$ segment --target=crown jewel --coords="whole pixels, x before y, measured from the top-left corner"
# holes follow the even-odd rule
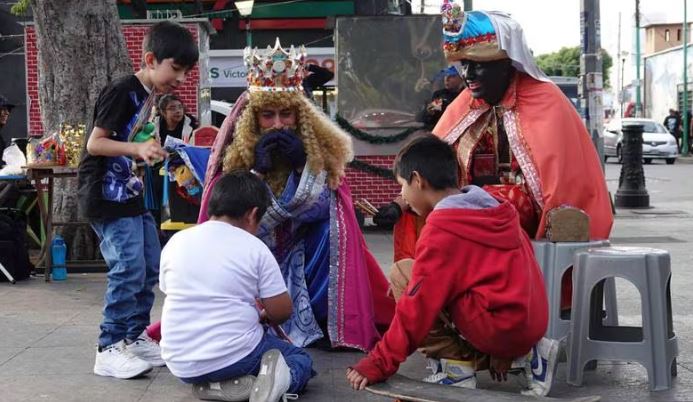
[[[449,0],[444,0],[444,1],[441,7],[441,13],[443,28],[444,32],[452,34],[458,34],[462,28],[464,15],[465,15],[460,5],[456,3]]]
[[[268,46],[264,54],[260,54],[257,48],[253,49],[249,47],[245,48],[244,53],[244,61],[248,71],[247,76],[250,91],[302,91],[302,82],[304,75],[304,65],[306,57],[306,51],[304,46],[299,47],[297,51],[292,44],[288,52],[284,50],[281,46],[279,38],[277,38],[274,48]]]
[[[500,49],[494,25],[490,18],[486,13],[479,11],[463,11],[460,5],[454,0],[444,0],[441,9],[441,13],[443,29],[443,50],[448,61],[455,61],[464,59],[480,61],[489,61],[507,58],[506,52]]]

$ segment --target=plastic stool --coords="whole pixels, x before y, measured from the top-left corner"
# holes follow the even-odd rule
[[[575,252],[589,248],[606,247],[610,245],[608,240],[587,242],[563,242],[555,243],[547,241],[532,241],[537,261],[542,271],[549,304],[549,322],[545,337],[560,340],[567,336],[570,328],[570,316],[561,317],[561,290],[562,279],[567,270],[573,266]],[[609,325],[618,325],[618,319],[615,288],[615,282],[612,278],[607,284],[606,316],[605,323]]]
[[[572,319],[569,337],[568,383],[581,386],[583,379],[583,369],[588,361],[599,360],[637,361],[647,369],[651,390],[656,391],[669,389],[675,372],[673,366],[678,353],[677,339],[673,331],[670,289],[671,270],[669,253],[663,250],[631,247],[609,247],[581,251],[576,254],[573,275]],[[620,277],[631,282],[640,291],[642,310],[642,327],[603,326],[601,316],[603,289],[606,278]]]

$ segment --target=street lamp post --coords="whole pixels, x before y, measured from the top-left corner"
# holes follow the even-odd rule
[[[628,52],[623,50],[620,54],[621,60],[621,64],[620,87],[620,110],[621,108],[620,117],[623,118],[624,116],[624,105],[625,101],[624,84],[625,79],[624,75],[624,71],[626,60],[627,55],[628,57]]]
[[[689,120],[688,78],[687,74],[688,72],[687,62],[688,40],[687,4],[686,0],[684,0],[684,10],[683,14],[684,18],[683,27],[683,84],[683,108],[682,112],[683,120],[683,128],[681,150],[681,154],[685,156],[689,155],[689,128],[691,123]]]
[[[241,1],[235,1],[235,5],[241,17],[245,19],[246,45],[248,47],[252,47],[252,39],[250,25],[250,16],[251,16],[254,3],[254,0],[245,0]]]

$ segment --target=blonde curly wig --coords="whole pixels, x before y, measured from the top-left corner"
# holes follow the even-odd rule
[[[254,152],[255,146],[262,134],[257,122],[257,115],[264,108],[270,107],[284,109],[290,108],[296,111],[296,131],[302,140],[307,157],[307,166],[310,171],[316,174],[323,170],[327,172],[328,186],[334,190],[338,187],[345,172],[346,164],[354,158],[350,136],[336,125],[301,93],[295,92],[276,92],[258,91],[249,93],[249,102],[236,124],[233,142],[227,147],[223,162],[224,173],[239,169],[251,169],[254,165]],[[273,160],[273,169],[266,175],[266,179],[275,194],[282,192],[290,171],[287,165]]]

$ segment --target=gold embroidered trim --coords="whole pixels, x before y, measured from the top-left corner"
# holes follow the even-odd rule
[[[544,208],[544,203],[540,179],[536,167],[531,157],[529,147],[521,133],[520,125],[518,121],[519,119],[515,112],[511,110],[506,110],[503,114],[503,120],[511,149],[522,171],[525,180],[532,194],[537,205],[542,209]]]

